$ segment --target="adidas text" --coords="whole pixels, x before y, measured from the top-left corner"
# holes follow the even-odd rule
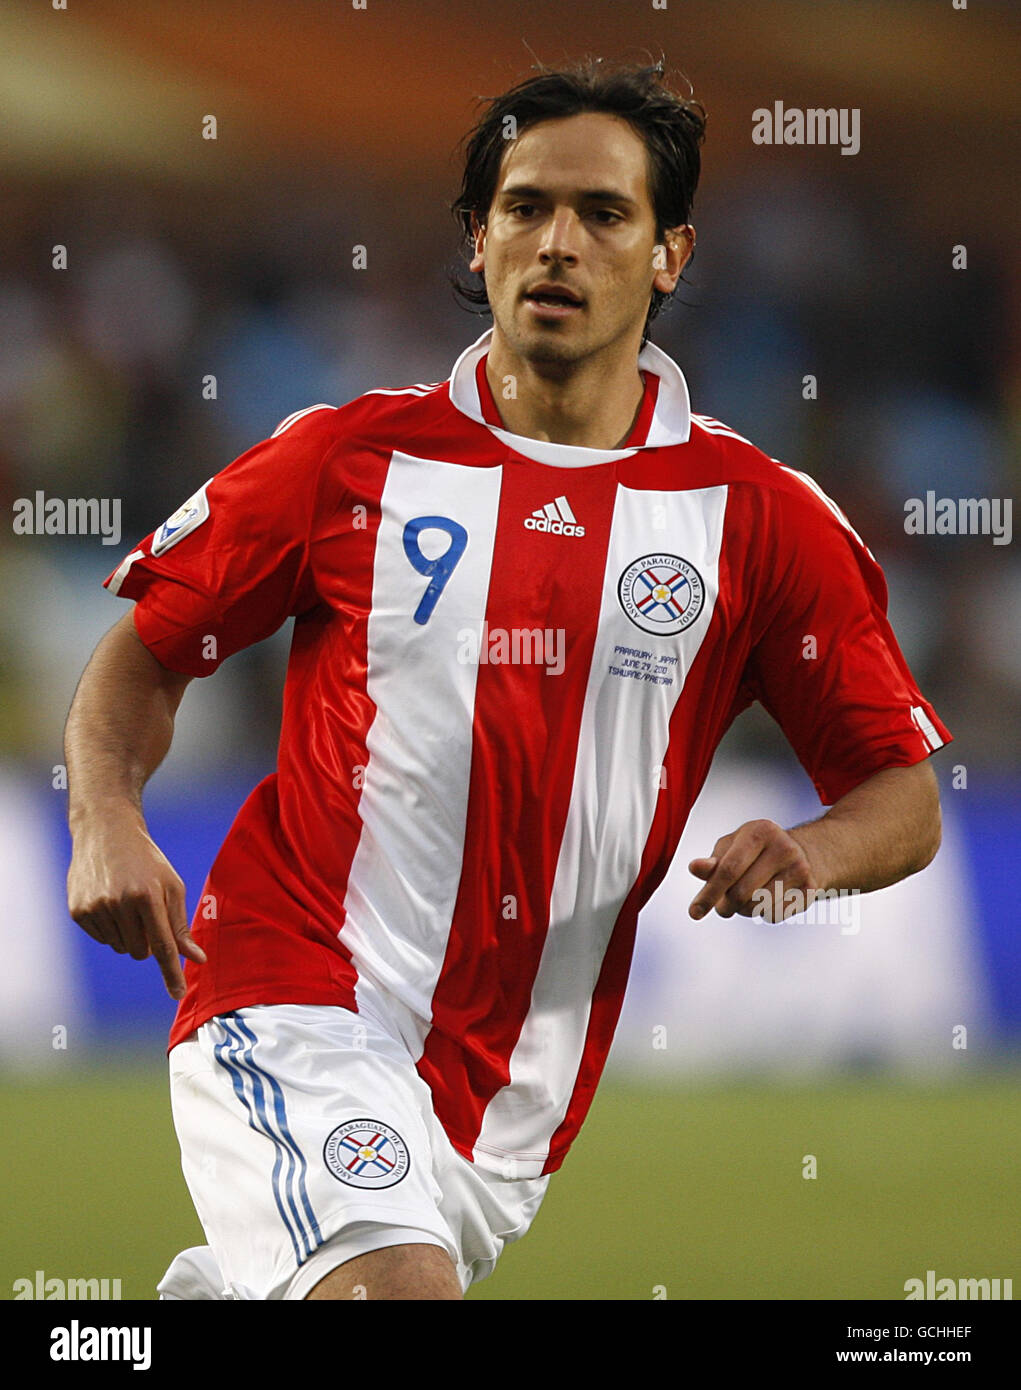
[[[573,523],[566,523],[559,520],[551,520],[545,516],[540,518],[530,517],[526,518],[524,524],[526,528],[556,534],[562,534],[568,536],[584,536],[585,531],[584,527]]]

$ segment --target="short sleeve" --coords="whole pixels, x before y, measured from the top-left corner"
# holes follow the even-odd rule
[[[791,487],[776,491],[764,511],[768,529],[769,566],[777,581],[759,616],[759,632],[744,675],[744,687],[777,721],[814,784],[824,805],[830,805],[881,769],[912,766],[951,740],[952,735],[919,691],[887,618],[887,585],[880,566],[834,503],[807,477],[789,470]]]
[[[230,655],[273,634],[289,616],[300,614],[318,602],[308,558],[322,468],[335,439],[333,406],[314,407],[282,422],[271,437],[254,446],[206,482],[166,522],[144,539],[103,583],[113,593],[135,601],[134,622],[140,638],[159,661],[169,669],[197,677],[209,675]]]

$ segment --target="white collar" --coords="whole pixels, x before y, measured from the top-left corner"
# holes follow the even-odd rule
[[[604,450],[553,443],[515,434],[487,423],[482,411],[476,376],[477,363],[490,348],[493,332],[491,328],[458,356],[451,373],[449,393],[451,402],[461,413],[482,424],[514,451],[541,463],[565,467],[588,466],[627,457],[642,449],[688,442],[691,427],[690,404],[687,386],[681,370],[669,356],[651,342],[647,342],[638,357],[638,366],[658,376],[660,380],[653,416],[645,443],[624,449]]]

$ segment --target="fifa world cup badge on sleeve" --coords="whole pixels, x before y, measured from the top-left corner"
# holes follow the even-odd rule
[[[208,479],[195,493],[160,526],[154,535],[151,551],[153,557],[159,556],[193,531],[208,518],[210,513],[206,490],[212,479]]]

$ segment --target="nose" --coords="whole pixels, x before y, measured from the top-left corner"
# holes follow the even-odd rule
[[[549,221],[544,232],[539,249],[540,259],[545,263],[552,261],[562,261],[573,264],[577,259],[578,253],[577,239],[578,233],[578,219],[575,210],[569,207],[557,207]]]

